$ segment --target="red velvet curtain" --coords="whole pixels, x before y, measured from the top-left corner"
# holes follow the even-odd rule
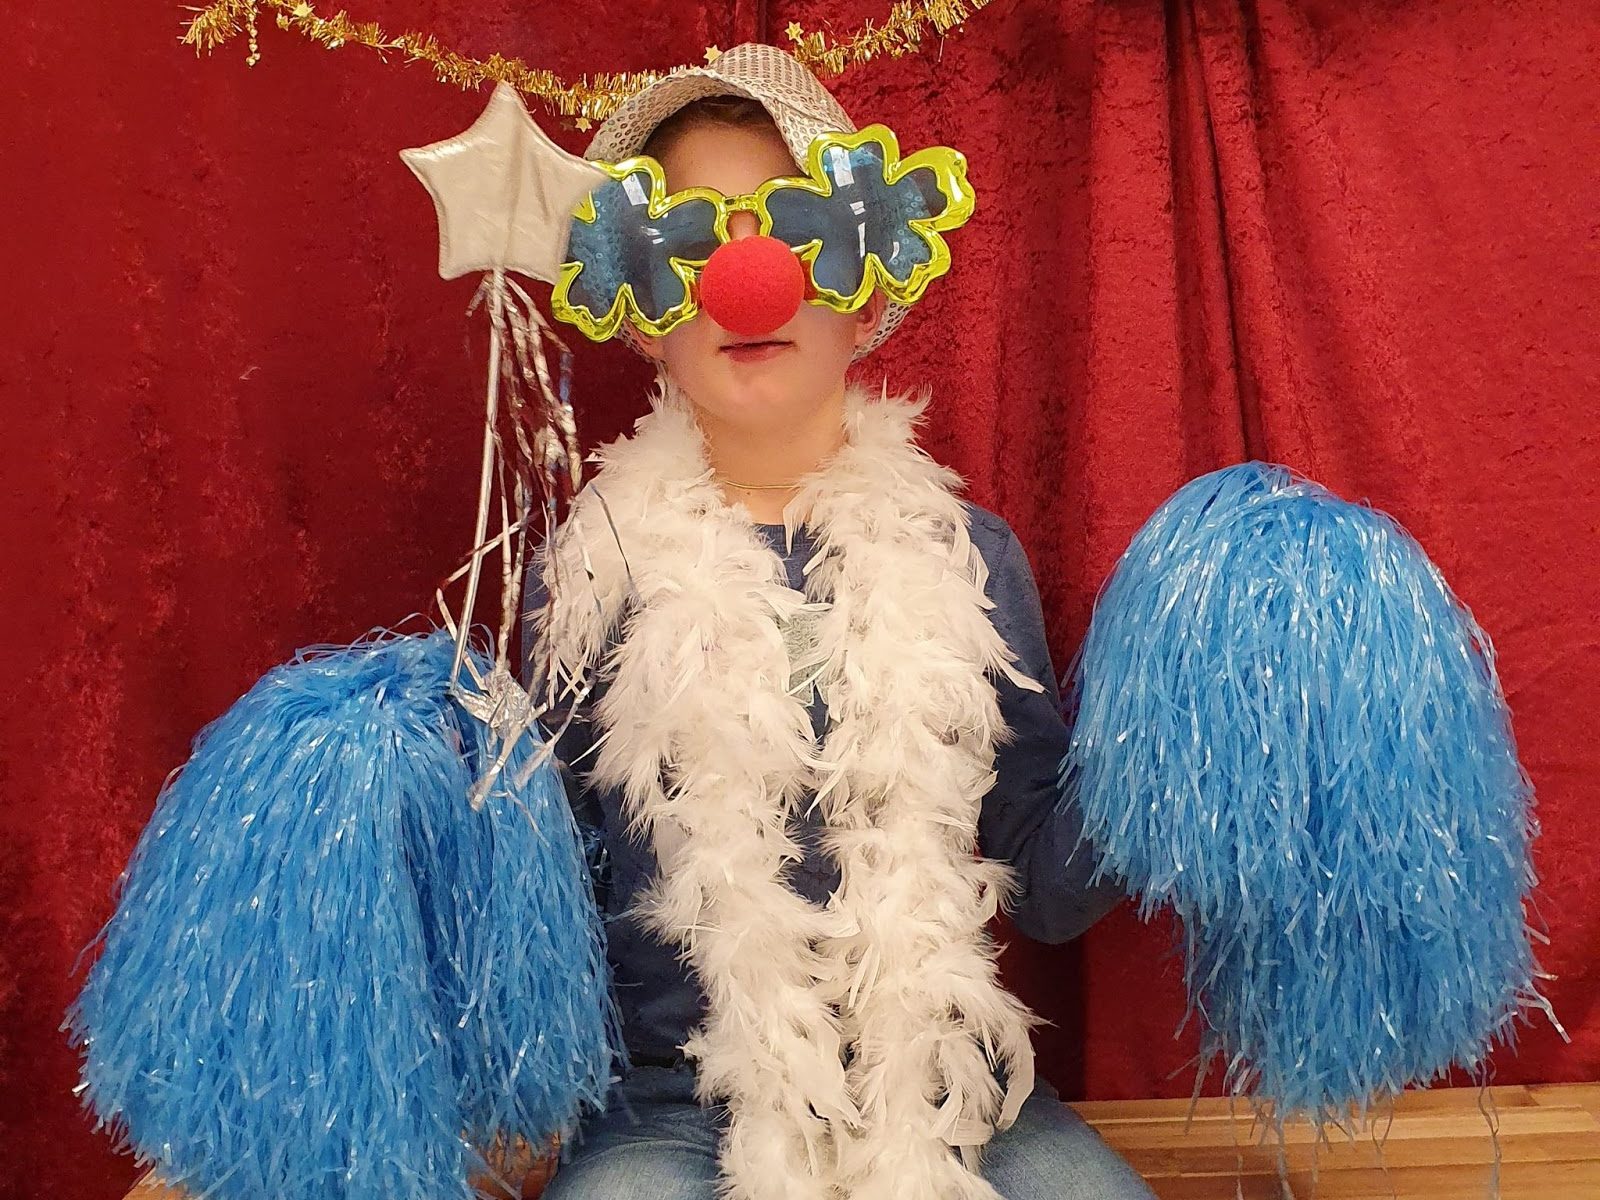
[[[1572,1043],[1537,1018],[1496,1065],[1499,1082],[1600,1077],[1600,885],[1593,870],[1600,662],[1595,639],[1600,261],[1595,182],[1600,9],[1549,0],[1059,0],[997,0],[946,43],[856,71],[835,86],[855,117],[892,123],[908,146],[942,141],[967,150],[981,209],[955,240],[956,266],[868,371],[937,392],[928,446],[1017,528],[1039,575],[1059,667],[1083,632],[1095,590],[1138,523],[1185,478],[1249,456],[1276,459],[1390,511],[1414,530],[1492,635],[1546,832],[1537,849],[1550,993]],[[90,1131],[70,1091],[76,1066],[57,1028],[77,984],[72,961],[111,910],[111,889],[160,786],[200,727],[301,644],[347,639],[429,608],[433,587],[467,548],[483,368],[463,347],[472,281],[437,279],[432,207],[394,152],[465,128],[483,102],[356,48],[329,54],[261,23],[262,64],[246,70],[242,43],[198,63],[178,42],[182,9],[95,2],[78,10],[35,6],[8,17],[3,333],[5,670],[0,855],[0,1104],[7,1175],[28,1196],[116,1197],[133,1171]],[[1142,927],[1125,906],[1070,949],[1013,945],[1009,976],[1048,1017],[1043,1068],[1072,1096],[1187,1095],[1194,1037],[1171,1038],[1184,1005],[1167,922]],[[801,22],[843,29],[883,13],[887,0],[524,5],[373,0],[352,15],[431,32],[468,53],[510,52],[566,72],[658,67]],[[625,350],[581,347],[578,390],[589,440],[612,437],[642,411],[643,372]]]

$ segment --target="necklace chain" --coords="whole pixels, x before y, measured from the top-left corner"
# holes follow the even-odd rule
[[[717,475],[718,479],[733,486],[748,490],[794,490],[800,486],[798,482],[757,484],[735,481],[725,476]]]

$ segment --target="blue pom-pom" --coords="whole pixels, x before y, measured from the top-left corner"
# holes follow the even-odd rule
[[[571,1129],[583,1107],[602,1105],[618,1040],[601,930],[579,838],[553,761],[527,773],[536,739],[525,735],[479,810],[467,798],[490,757],[487,730],[446,695],[454,644],[443,631],[310,650],[271,672],[196,738],[190,762],[168,780],[123,879],[120,901],[68,1025],[84,1051],[81,1091],[87,1104],[169,1183],[220,1200],[467,1200],[467,1175],[498,1134],[540,1142]]]
[[[1538,991],[1522,900],[1535,881],[1528,848],[1539,831],[1487,638],[1413,538],[1383,513],[1345,501],[1280,467],[1255,462],[1211,473],[1181,488],[1140,530],[1104,588],[1068,686],[1076,724],[1060,778],[1064,802],[1082,806],[1086,834],[1147,915],[1169,904],[1184,924],[1189,1011],[1203,1014],[1201,1062],[1225,1061],[1227,1090],[1272,1100],[1279,1122],[1292,1113],[1339,1124],[1348,1106],[1439,1078],[1453,1064],[1476,1070],[1525,1005],[1550,1008]]]

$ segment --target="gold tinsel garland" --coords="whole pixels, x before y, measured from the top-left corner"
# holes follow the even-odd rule
[[[434,36],[411,32],[389,37],[376,22],[357,22],[341,9],[328,17],[319,16],[306,0],[218,0],[189,20],[182,42],[204,53],[247,31],[249,40],[248,63],[253,66],[260,56],[256,41],[257,13],[271,10],[280,28],[297,32],[329,49],[361,44],[383,55],[393,52],[430,65],[439,80],[468,90],[504,81],[585,129],[594,121],[604,119],[626,99],[668,73],[653,71],[582,75],[575,82],[497,53],[479,61],[442,47]],[[834,75],[883,55],[898,57],[918,50],[928,28],[942,37],[991,0],[896,0],[881,24],[866,21],[855,33],[839,39],[826,32],[808,32],[796,21],[786,28],[792,55],[819,75]],[[721,51],[715,46],[706,48],[705,62],[713,62]]]

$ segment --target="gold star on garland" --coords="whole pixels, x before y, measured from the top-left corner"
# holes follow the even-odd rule
[[[520,60],[496,53],[480,61],[442,47],[434,35],[415,32],[387,35],[376,22],[357,22],[342,9],[325,18],[306,0],[216,0],[189,20],[182,41],[202,53],[253,29],[257,13],[271,11],[280,30],[295,32],[331,50],[347,45],[362,45],[384,56],[393,53],[404,62],[427,62],[438,80],[468,90],[503,82],[542,102],[553,112],[579,123],[603,120],[625,100],[670,72],[660,71],[584,74],[575,83],[543,68],[530,67]],[[792,45],[790,54],[820,76],[835,75],[884,55],[899,57],[920,50],[923,37],[930,29],[941,38],[959,26],[991,0],[895,0],[882,22],[868,20],[847,37],[807,31],[795,21],[784,30]],[[705,63],[713,63],[722,51],[713,45],[705,50]],[[252,44],[248,57],[256,60],[260,54]]]

